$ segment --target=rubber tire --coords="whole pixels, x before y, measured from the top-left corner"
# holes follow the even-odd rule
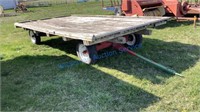
[[[136,48],[136,46],[140,46],[142,43],[143,38],[142,34],[134,34],[136,39],[136,40],[135,44],[131,45],[127,45],[126,43],[127,48],[128,47]]]
[[[87,46],[86,46],[81,42],[78,44],[77,43],[76,50],[77,55],[82,62],[88,64],[92,64],[96,62],[98,60],[94,57],[98,55],[96,50],[96,46],[95,45]],[[80,52],[80,48],[81,46],[85,46],[86,48],[88,53],[89,53],[89,57],[87,58],[90,60],[84,61],[84,60],[81,56]]]
[[[40,44],[41,42],[41,38],[38,33],[37,35],[34,31],[30,30],[29,31],[29,37],[31,38],[31,42],[34,44]]]

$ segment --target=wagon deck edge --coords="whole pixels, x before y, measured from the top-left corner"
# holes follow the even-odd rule
[[[141,17],[143,16],[135,17],[123,17],[99,15],[93,16],[95,15],[72,15],[68,16],[62,16],[50,18],[46,18],[37,20],[31,20],[14,23],[14,26],[17,28],[22,28],[28,30],[33,30],[39,32],[45,33],[47,35],[51,35],[60,36],[66,38],[74,39],[83,40],[84,44],[87,45],[92,45],[98,43],[99,43],[113,39],[127,34],[134,33],[138,32],[139,31],[147,29],[149,27],[154,27],[159,26],[166,23],[170,18],[171,17]],[[27,26],[22,23],[25,23],[35,21],[51,19],[55,18],[70,17],[70,16],[75,17],[101,17],[118,18],[152,18],[163,18],[154,22],[150,22],[144,25],[142,25],[135,27],[135,26],[112,32],[105,33],[100,35],[88,35],[81,33],[73,33],[73,34],[66,31],[67,32],[60,32],[53,31],[55,32],[48,31],[48,32],[43,30],[39,28],[36,29],[31,27],[32,26]],[[92,39],[90,38],[86,38],[88,37],[92,37]]]

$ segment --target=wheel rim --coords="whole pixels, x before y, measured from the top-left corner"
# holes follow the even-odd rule
[[[36,40],[35,35],[33,31],[31,31],[30,30],[29,35],[31,38],[32,43],[36,43]]]
[[[78,53],[81,60],[86,63],[90,63],[91,60],[89,56],[89,53],[86,46],[82,44],[80,44],[78,50],[79,53]]]
[[[132,34],[128,36],[128,40],[127,40],[126,44],[131,46],[135,44],[136,42],[136,38],[134,34]]]
[[[121,9],[119,7],[115,9],[115,15],[117,16],[121,16]]]

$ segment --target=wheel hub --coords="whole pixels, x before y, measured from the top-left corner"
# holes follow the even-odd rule
[[[82,43],[79,47],[79,55],[82,61],[87,63],[91,61],[91,60],[89,56],[88,49],[87,51],[86,45],[85,47]]]
[[[136,38],[134,34],[131,34],[130,36],[129,34],[126,44],[131,46],[135,44],[136,42]]]

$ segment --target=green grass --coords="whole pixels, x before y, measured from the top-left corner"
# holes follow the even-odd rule
[[[33,45],[28,37],[27,31],[20,29],[15,29],[13,24],[20,21],[67,15],[72,14],[111,14],[113,13],[101,10],[100,4],[91,1],[90,3],[57,5],[49,7],[29,8],[30,12],[26,13],[20,13],[16,16],[6,17],[0,18],[0,52],[2,56],[1,61],[1,111],[63,111],[61,110],[69,111],[200,111],[200,58],[200,26],[194,29],[191,22],[183,22],[169,21],[166,25],[153,29],[153,34],[150,36],[144,36],[143,45],[142,49],[137,49],[136,52],[146,57],[154,60],[169,67],[174,69],[186,77],[183,78],[168,74],[156,68],[137,58],[131,56],[126,53],[103,59],[92,65],[81,64],[70,68],[59,69],[57,65],[78,59],[75,52],[76,41],[68,42],[64,42],[58,38],[43,38],[43,45]],[[13,13],[12,9],[4,12],[7,13]]]

